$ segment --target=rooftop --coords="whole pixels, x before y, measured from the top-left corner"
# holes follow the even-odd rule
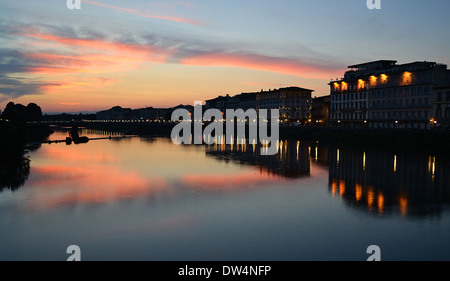
[[[378,69],[383,68],[390,67],[394,66],[397,62],[396,60],[377,60],[379,61],[374,61],[348,66],[348,68],[361,70],[370,69]]]
[[[314,90],[304,88],[293,86],[289,87],[286,87],[272,90],[266,91],[261,90],[261,93],[272,92],[280,91],[284,90],[301,91],[309,91],[313,92]]]

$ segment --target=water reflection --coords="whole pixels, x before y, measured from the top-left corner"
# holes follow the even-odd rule
[[[23,153],[10,153],[0,154],[0,192],[6,189],[14,191],[23,186],[28,178],[30,171],[30,160],[28,156],[25,152]]]
[[[226,144],[217,145],[217,144],[206,147],[206,155],[216,158],[217,160],[226,162],[231,161],[238,164],[255,166],[259,168],[261,172],[267,173],[271,175],[280,176],[288,178],[297,178],[311,175],[310,174],[310,152],[309,154],[310,145],[299,141],[292,141],[282,140],[277,143],[278,154],[269,156],[265,156],[261,155],[261,144],[236,144],[224,145]]]
[[[450,166],[449,159],[444,155],[440,156],[432,156],[422,153],[407,151],[398,152],[383,150],[372,150],[366,151],[355,148],[342,148],[330,147],[330,170],[329,183],[332,196],[340,195],[348,205],[379,215],[394,214],[417,217],[434,216],[440,216],[444,204],[450,204],[450,177],[448,173]]]
[[[374,149],[368,150],[356,147],[338,147],[316,142],[304,142],[297,140],[282,140],[277,144],[278,154],[273,156],[260,156],[260,146],[247,144],[237,145],[214,145],[206,147],[206,154],[220,161],[232,161],[237,164],[254,166],[270,174],[288,178],[298,178],[311,175],[311,164],[329,167],[329,190],[333,198],[342,198],[346,204],[360,211],[380,215],[394,215],[398,214],[403,217],[440,217],[444,205],[450,204],[450,158],[446,155],[429,155],[423,152],[413,151],[392,151],[385,149]]]
[[[219,144],[208,146],[174,146],[169,138],[163,139],[152,136],[134,138],[121,138],[92,142],[85,146],[45,145],[37,153],[42,153],[41,162],[33,167],[29,185],[40,187],[47,195],[35,201],[33,207],[72,205],[79,203],[96,203],[149,195],[149,194],[169,192],[176,174],[176,183],[183,186],[211,190],[235,188],[280,182],[284,179],[298,179],[310,176],[315,165],[329,170],[329,191],[332,198],[340,198],[349,206],[361,212],[382,216],[389,215],[399,215],[405,217],[439,217],[445,205],[450,204],[450,158],[445,155],[432,155],[411,151],[391,151],[384,149],[366,149],[355,147],[340,147],[316,142],[296,140],[280,140],[277,144],[277,154],[272,156],[263,156],[260,152],[264,146],[251,144],[244,140],[229,145]],[[5,189],[16,190],[25,184],[30,175],[30,160],[27,155],[0,156],[0,192]],[[168,156],[173,158],[167,168],[178,158],[198,157],[199,153],[217,161],[256,168],[238,172],[234,168],[227,171],[210,171],[205,167],[196,167],[203,172],[194,172],[163,169],[164,161],[169,162]],[[115,135],[110,132],[97,131],[82,128],[82,134],[93,136]],[[52,136],[53,140],[61,138],[68,132],[64,130]],[[137,163],[137,159],[145,161],[153,159],[151,172],[148,168],[147,162]],[[117,145],[106,146],[102,143],[110,141]],[[173,147],[174,151],[167,153],[168,148]],[[153,149],[150,153],[149,144]]]

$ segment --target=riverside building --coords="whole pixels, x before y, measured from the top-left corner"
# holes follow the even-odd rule
[[[436,125],[432,108],[434,102],[432,92],[440,86],[450,84],[450,73],[446,65],[433,62],[415,62],[398,65],[396,60],[381,60],[349,66],[351,70],[347,71],[342,79],[337,79],[329,83],[331,100],[330,111],[330,125],[334,126],[351,127],[357,128],[361,127],[380,128],[410,128],[423,129]]]
[[[220,96],[206,101],[205,109],[210,109],[214,108],[219,109],[222,113],[226,113],[226,109],[242,109],[245,111],[249,109],[255,109],[258,111],[261,109],[278,109],[280,114],[280,123],[287,124],[297,123],[300,124],[306,124],[311,122],[311,111],[312,101],[311,97],[313,90],[292,86],[294,87],[288,87],[264,91],[248,93],[244,93],[234,96],[227,95],[225,96]]]
[[[280,122],[287,124],[296,123],[303,124],[307,124],[311,122],[311,109],[312,103],[311,97],[313,90],[297,87],[287,87],[273,90],[257,92],[256,99],[257,110],[262,109],[280,109]]]

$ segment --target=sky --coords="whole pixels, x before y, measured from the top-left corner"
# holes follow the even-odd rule
[[[71,112],[104,110],[117,105],[130,108],[155,107],[170,107],[182,104],[190,104],[223,95],[295,86],[314,90],[313,96],[329,95],[329,81],[343,76],[347,66],[380,59],[392,59],[402,63],[417,61],[431,61],[450,64],[450,0],[381,0],[381,10],[369,10],[365,0],[197,0],[185,1],[115,0],[81,1],[79,9],[68,9],[66,0],[0,0],[0,110],[9,102],[26,104],[33,102],[41,106],[44,112]]]

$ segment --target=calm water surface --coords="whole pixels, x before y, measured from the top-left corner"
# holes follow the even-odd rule
[[[338,147],[298,141],[283,141],[276,156],[260,156],[258,146],[176,146],[167,138],[135,138],[116,140],[99,140],[77,145],[55,144],[43,144],[39,149],[28,152],[30,163],[28,167],[26,160],[14,162],[8,181],[2,183],[0,195],[0,260],[67,260],[66,248],[70,245],[80,245],[82,260],[367,260],[366,247],[374,244],[380,246],[383,260],[450,260],[450,183],[448,157],[423,153]],[[90,137],[105,137],[99,132],[85,130],[81,133]],[[68,133],[56,132],[50,139],[63,139]]]

